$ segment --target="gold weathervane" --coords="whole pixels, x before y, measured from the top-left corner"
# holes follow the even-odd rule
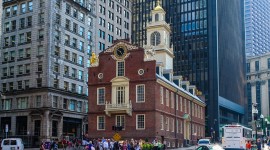
[[[196,88],[196,92],[195,92],[197,96],[201,96],[202,94],[202,92],[197,89]]]
[[[97,57],[95,53],[93,52],[92,51],[92,55],[90,59],[90,63],[91,65],[97,62]]]

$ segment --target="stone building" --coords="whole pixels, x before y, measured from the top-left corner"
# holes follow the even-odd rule
[[[124,40],[118,40],[109,48],[99,54],[98,60],[89,69],[89,77],[88,84],[89,94],[88,133],[91,138],[111,138],[115,133],[112,126],[122,126],[123,130],[118,132],[123,139],[147,139],[151,142],[155,137],[167,144],[167,147],[180,147],[187,144],[194,143],[200,137],[204,137],[205,127],[205,103],[196,96],[196,87],[183,80],[181,76],[173,76],[173,50],[170,45],[169,35],[171,31],[169,25],[164,21],[165,13],[163,9],[158,5],[152,12],[154,20],[147,26],[148,40],[148,45],[145,45],[145,49],[131,44]]]
[[[63,136],[79,137],[87,130],[86,126],[87,122],[87,83],[87,73],[88,59],[94,44],[92,34],[95,34],[94,26],[95,15],[93,10],[94,1],[88,0],[1,0],[3,8],[2,21],[1,50],[0,68],[1,72],[0,89],[2,93],[1,98],[0,116],[1,134],[5,135],[5,126],[8,125],[8,136],[22,137],[27,146],[37,144],[40,139],[60,138]],[[24,140],[30,136],[30,140]]]
[[[252,118],[252,107],[252,103],[257,103],[258,114],[259,116],[262,114],[266,117],[270,116],[270,53],[265,53],[265,54],[258,56],[247,57],[247,90],[248,110],[248,120],[250,123],[253,119]]]
[[[131,31],[132,15],[131,11],[132,5],[132,1],[130,0],[96,0],[96,16],[97,14],[96,20],[97,18],[96,25],[96,47],[95,52],[98,53],[105,50],[107,48],[112,45],[114,40],[116,39],[131,38]]]

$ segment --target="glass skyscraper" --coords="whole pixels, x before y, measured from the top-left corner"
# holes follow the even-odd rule
[[[206,116],[206,136],[210,136],[214,133],[218,138],[221,125],[232,123],[247,123],[244,114],[246,110],[244,107],[245,103],[245,62],[244,35],[244,0],[235,0],[228,3],[227,0],[164,0],[160,2],[166,13],[166,20],[170,25],[172,30],[171,39],[174,49],[174,71],[175,75],[181,75],[188,80],[200,90],[203,94],[207,103]],[[146,23],[151,19],[150,12],[156,4],[156,0],[147,0],[143,1],[137,0],[133,0],[133,33],[132,38],[133,42],[141,46],[146,44]]]
[[[269,30],[270,26],[269,21],[270,23],[270,0],[245,0],[245,18],[246,38],[246,52],[247,56],[251,56],[260,55],[262,54],[270,51],[270,32]]]

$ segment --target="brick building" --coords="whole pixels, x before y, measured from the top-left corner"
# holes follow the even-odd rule
[[[173,76],[172,59],[173,61],[173,50],[169,44],[170,27],[164,20],[165,11],[158,5],[152,12],[154,21],[148,25],[148,45],[145,45],[145,49],[131,44],[123,40],[116,41],[111,47],[100,53],[97,61],[89,69],[89,78],[88,82],[89,92],[89,105],[88,122],[89,126],[88,133],[91,138],[101,138],[99,137],[111,138],[116,132],[112,130],[112,126],[121,126],[124,128],[119,133],[123,139],[149,139],[150,142],[155,138],[165,141],[168,147],[180,147],[200,137],[204,137],[205,125],[205,103],[196,96],[196,86],[189,85],[189,81],[183,81],[181,76]]]

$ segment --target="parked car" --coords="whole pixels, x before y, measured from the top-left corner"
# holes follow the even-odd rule
[[[198,147],[197,146],[196,150],[213,150],[213,148],[209,146],[203,145]]]
[[[207,146],[211,146],[211,144],[210,139],[200,139],[197,144],[199,145],[197,146],[202,146],[203,145]]]
[[[6,138],[8,139],[3,139],[1,144],[2,150],[24,150],[24,145],[21,138]]]

